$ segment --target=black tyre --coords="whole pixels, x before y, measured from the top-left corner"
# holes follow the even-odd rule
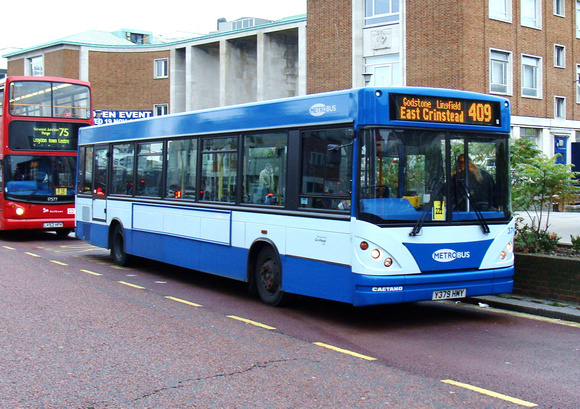
[[[125,248],[125,240],[124,231],[122,226],[118,224],[114,228],[111,241],[111,256],[116,264],[120,266],[126,266],[130,265],[132,261],[132,257],[126,253]]]
[[[255,274],[255,284],[259,295],[261,299],[265,304],[273,306],[283,306],[288,300],[288,295],[282,289],[282,271],[278,255],[273,248],[268,246],[261,250],[257,258]]]
[[[72,231],[72,229],[60,229],[56,230],[57,237],[67,237]]]

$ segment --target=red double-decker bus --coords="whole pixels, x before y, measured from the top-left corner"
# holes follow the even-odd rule
[[[79,128],[93,124],[90,86],[88,82],[64,78],[15,76],[3,79],[0,83],[0,180],[2,189],[0,193],[0,230],[14,230],[35,229],[56,231],[60,235],[68,235],[74,228],[74,202],[78,136]]]

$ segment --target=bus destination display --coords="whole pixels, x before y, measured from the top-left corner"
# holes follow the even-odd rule
[[[78,124],[65,123],[24,121],[15,121],[10,124],[10,148],[16,150],[22,150],[69,151],[76,150],[77,140]]]
[[[390,120],[402,120],[414,122],[432,122],[452,124],[478,125],[487,126],[501,126],[501,114],[500,103],[496,101],[489,101],[454,98],[442,98],[430,96],[399,94],[390,94]]]

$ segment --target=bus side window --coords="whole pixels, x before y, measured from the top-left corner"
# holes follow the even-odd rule
[[[107,189],[108,151],[108,147],[100,147],[95,150],[94,159],[94,179],[93,194],[100,195],[104,195],[108,194]]]
[[[351,128],[334,129],[307,131],[302,133],[302,178],[300,186],[300,207],[318,209],[342,211],[350,210],[352,174],[352,144],[355,131]],[[340,160],[328,161],[327,151],[331,145],[339,150]]]
[[[126,143],[122,144],[117,144],[113,145],[113,163],[111,187],[111,194],[132,195],[134,191],[133,187],[134,183],[134,145],[131,143]]]
[[[163,163],[162,158],[163,146],[163,142],[155,142],[151,143],[142,143],[138,144],[137,169],[137,178],[135,192],[136,196],[160,197],[161,191],[162,173]]]
[[[188,138],[184,139],[169,141],[167,151],[167,189],[165,197],[169,198],[195,200],[196,188],[197,144],[197,139]]]
[[[201,200],[219,202],[236,202],[237,186],[237,170],[238,156],[237,152],[238,142],[238,137],[210,138],[202,140],[202,161],[201,166],[202,170],[201,179]]]
[[[244,136],[243,191],[242,203],[265,205],[282,206],[285,202],[286,180],[286,169],[287,145],[288,137],[286,132],[280,133],[253,134]]]

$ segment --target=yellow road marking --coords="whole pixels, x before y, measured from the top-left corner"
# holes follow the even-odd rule
[[[68,266],[68,264],[58,261],[54,260],[50,260],[50,262],[60,265],[64,266]]]
[[[196,307],[202,307],[202,305],[188,301],[184,300],[174,297],[170,296],[166,296],[165,298],[171,300],[188,305]]]
[[[131,287],[138,289],[144,289],[146,288],[138,285],[133,284],[123,281],[118,281],[118,283]]]
[[[3,246],[3,248],[11,250],[15,250],[15,248],[7,246]]]
[[[236,316],[232,315],[229,315],[226,317],[236,320],[250,324],[259,327],[270,330],[275,330],[276,328],[254,321]]]
[[[528,407],[535,407],[539,405],[533,403],[522,400],[498,393],[481,388],[467,384],[451,380],[441,380],[441,382],[460,387],[474,391],[483,394],[493,397],[501,399],[509,402]]]
[[[27,252],[24,253],[33,257],[40,257],[42,256],[33,253]]]
[[[96,276],[102,276],[102,274],[90,271],[91,270],[86,270],[82,269],[81,272],[82,272]]]
[[[364,355],[351,351],[343,349],[330,345],[320,342],[314,342],[314,344],[322,347],[342,353],[370,361],[378,360],[376,358]]]

